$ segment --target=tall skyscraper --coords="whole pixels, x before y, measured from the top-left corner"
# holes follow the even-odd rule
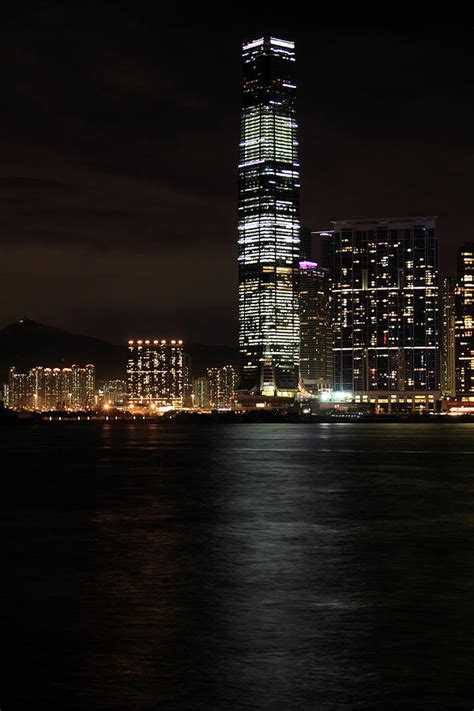
[[[332,389],[333,368],[330,281],[328,270],[321,267],[315,262],[309,261],[300,261],[299,292],[300,324],[300,374],[301,382],[305,390],[315,394],[323,390]]]
[[[8,395],[7,406],[13,410],[23,410],[30,409],[32,400],[32,395],[30,383],[31,381],[27,373],[19,373],[14,366],[9,369]]]
[[[454,277],[451,276],[444,278],[441,286],[440,303],[441,312],[440,316],[441,332],[441,392],[444,397],[453,397],[456,392],[455,321],[455,299],[456,281]]]
[[[334,234],[328,237],[333,286],[334,350],[334,387],[336,391],[439,391],[439,363],[437,244],[434,217],[343,221],[334,222]]]
[[[458,251],[455,296],[455,348],[456,392],[461,393],[472,393],[474,389],[474,242],[463,245]]]
[[[152,408],[160,406],[182,406],[184,393],[183,341],[179,340],[129,340],[128,345],[127,388],[129,403],[135,407],[146,408]]]
[[[299,358],[299,337],[297,280],[300,249],[299,195],[300,188],[295,100],[295,51],[293,42],[266,36],[243,45],[242,55],[243,65],[242,107],[239,164],[239,257],[239,315],[240,389],[264,395],[291,395],[297,391]]]

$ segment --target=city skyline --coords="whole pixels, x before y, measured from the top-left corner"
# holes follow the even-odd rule
[[[348,25],[309,21],[300,11],[285,12],[285,22],[214,23],[200,6],[197,22],[188,9],[104,0],[78,4],[44,0],[3,8],[0,37],[0,427],[2,474],[2,639],[4,650],[0,710],[163,711],[467,709],[473,706],[474,569],[472,565],[474,390],[474,247],[472,202],[474,144],[473,27],[443,24]]]
[[[93,31],[67,10],[59,16],[53,10],[40,27],[24,25],[6,24],[17,29],[15,44],[6,43],[16,83],[5,77],[6,110],[2,118],[5,135],[2,187],[5,203],[1,218],[1,250],[8,269],[2,282],[1,322],[5,324],[27,315],[32,319],[121,343],[139,332],[179,333],[189,342],[236,344],[237,280],[235,271],[236,173],[240,92],[239,48],[243,39],[260,36],[257,28],[241,27],[218,34],[175,25],[160,30],[152,16],[149,22],[121,9],[110,20],[118,39],[129,29],[127,51],[119,56],[109,34]],[[433,29],[420,38],[407,31],[367,28],[308,31],[292,26],[273,34],[296,40],[302,153],[302,223],[316,229],[330,228],[330,221],[374,215],[438,214],[441,275],[454,274],[457,248],[470,239],[469,191],[471,103],[467,35],[457,35],[455,48],[450,38]],[[58,66],[44,49],[46,40],[51,53],[66,51],[69,60]],[[91,58],[84,58],[78,39],[82,32],[89,40]],[[110,16],[98,9],[96,31]],[[97,63],[102,69],[95,77],[88,70]],[[178,33],[183,39],[179,50],[173,45]],[[177,130],[171,143],[167,138],[173,125]],[[384,46],[374,63],[371,54]],[[216,114],[221,118],[215,125],[210,119]]]

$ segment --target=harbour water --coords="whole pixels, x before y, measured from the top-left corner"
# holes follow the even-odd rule
[[[43,708],[54,709],[210,710],[245,709],[317,710],[470,709],[474,706],[474,424],[316,424],[155,425],[115,423],[50,423],[0,428],[2,577],[0,589],[3,659],[0,701],[2,711]]]

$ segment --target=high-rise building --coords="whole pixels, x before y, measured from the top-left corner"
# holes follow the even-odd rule
[[[193,380],[193,406],[196,408],[207,408],[209,404],[208,381],[207,377],[200,377]]]
[[[266,36],[243,45],[242,54],[243,76],[241,130],[239,161],[239,218],[238,225],[240,390],[267,395],[292,395],[298,390],[299,336],[297,284],[300,247],[299,195],[300,189],[297,129],[295,106],[295,53],[294,42]]]
[[[183,403],[184,387],[183,340],[141,340],[129,340],[128,346],[127,387],[129,405],[147,408],[151,407],[168,406],[181,407]]]
[[[32,401],[30,384],[30,380],[27,373],[19,373],[14,366],[9,369],[8,394],[8,400],[7,404],[10,409],[19,411],[29,409]]]
[[[455,351],[456,389],[457,393],[472,393],[474,389],[474,243],[466,243],[458,250],[455,296]]]
[[[87,364],[84,368],[74,364],[71,369],[71,397],[72,409],[87,409],[91,409],[95,403],[95,367]]]
[[[208,399],[208,403],[211,408],[217,408],[219,405],[219,368],[207,368],[207,383]]]
[[[237,375],[236,371],[232,365],[228,365],[218,368],[211,368],[207,369],[207,385],[208,403],[211,408],[230,408],[233,404],[237,382]]]
[[[328,270],[321,267],[315,262],[309,261],[300,261],[299,290],[300,325],[300,375],[301,383],[305,390],[315,394],[321,391],[332,388],[333,370],[330,281]]]
[[[456,392],[456,368],[455,345],[455,297],[456,281],[454,277],[450,276],[444,279],[441,286],[440,303],[441,315],[440,313],[441,335],[441,392],[444,397],[453,397]]]
[[[192,370],[191,357],[188,353],[184,352],[183,355],[183,405],[186,407],[191,407],[193,403],[193,393]]]
[[[40,366],[31,369],[26,373],[18,373],[14,367],[10,368],[9,379],[9,407],[19,410],[48,411],[56,410],[71,411],[91,410],[95,404],[95,367],[89,364],[84,367],[76,365],[63,368],[51,368]]]
[[[437,246],[434,217],[421,218],[338,221],[334,223],[334,232],[330,237],[328,261],[331,265],[334,333],[334,390],[342,391],[440,391],[439,361]]]
[[[234,404],[234,399],[237,386],[238,376],[235,368],[231,365],[225,365],[220,370],[220,386],[219,399],[222,407],[230,407]]]

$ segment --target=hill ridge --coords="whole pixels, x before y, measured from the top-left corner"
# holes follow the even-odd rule
[[[76,333],[34,321],[28,318],[23,318],[0,329],[0,380],[7,382],[9,368],[14,365],[21,371],[40,365],[54,367],[62,367],[74,364],[83,365],[90,363],[95,364],[97,381],[126,378],[127,344],[118,345],[93,336]],[[227,346],[210,346],[200,343],[190,343],[185,346],[185,351],[191,356],[191,370],[194,378],[204,374],[206,367],[213,367],[229,363],[237,365],[237,349]]]

